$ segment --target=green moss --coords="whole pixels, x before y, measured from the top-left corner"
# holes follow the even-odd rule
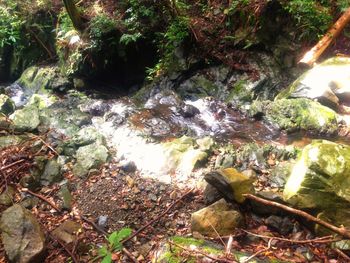
[[[267,121],[289,132],[300,130],[304,130],[328,134],[335,134],[337,131],[337,114],[332,110],[324,106],[317,102],[308,99],[301,98],[297,99],[285,99],[277,100],[273,102],[269,101],[264,101],[262,102],[258,101],[254,102],[250,110],[251,116],[262,114]]]

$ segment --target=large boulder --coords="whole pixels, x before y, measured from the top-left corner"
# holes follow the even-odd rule
[[[223,199],[221,199],[213,204],[198,211],[192,214],[191,219],[191,226],[192,232],[197,232],[203,235],[213,237],[217,237],[218,234],[223,236],[231,234],[237,227],[241,227],[243,224],[243,217],[240,212],[236,210],[228,203]]]
[[[33,66],[26,69],[22,74],[20,78],[17,82],[19,85],[27,89],[27,90],[31,90],[32,93],[43,92],[45,93],[46,90],[62,91],[66,91],[68,89],[72,87],[72,82],[61,74],[59,68],[56,66],[47,66],[43,67]]]
[[[315,208],[322,209],[335,208],[339,205],[341,206],[350,204],[350,147],[324,140],[316,140],[304,148],[300,157],[292,170],[284,189],[284,199],[293,204],[301,208]]]
[[[350,151],[350,147],[324,140],[317,140],[305,147],[298,161],[293,168],[290,176],[286,184],[283,195],[285,201],[298,208],[305,209],[311,209],[320,218],[337,226],[350,227]],[[328,233],[321,227],[316,227],[317,233],[322,234]]]
[[[25,263],[30,262],[40,262],[39,257],[44,252],[45,236],[41,229],[39,224],[33,215],[27,210],[20,205],[16,204],[3,212],[1,217],[0,226],[2,234],[2,240],[7,256],[11,262]]]
[[[251,106],[249,113],[251,117],[263,117],[268,122],[288,132],[303,130],[316,133],[329,134],[335,134],[338,128],[337,121],[337,114],[329,108],[324,106],[317,102],[307,99],[299,98],[297,99],[284,99],[273,101],[255,101]]]
[[[15,106],[14,102],[6,95],[2,94],[0,96],[0,113],[2,113],[6,115],[10,115],[11,114],[15,111]]]
[[[336,109],[341,101],[350,102],[350,57],[335,57],[327,60],[308,71],[296,80],[291,86],[284,90],[276,97],[277,99],[286,98],[303,98],[316,99],[321,103]]]
[[[28,131],[32,131],[36,129],[39,126],[40,122],[39,116],[39,112],[38,108],[32,105],[31,106],[27,106],[22,109],[18,110],[16,110],[11,116],[10,114],[10,118],[12,121],[12,128],[17,131],[21,132]]]

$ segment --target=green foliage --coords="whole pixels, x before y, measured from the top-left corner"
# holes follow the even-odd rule
[[[321,35],[328,29],[332,22],[332,16],[330,15],[329,8],[327,8],[327,2],[322,5],[322,1],[310,0],[292,0],[283,5],[284,8],[292,17],[296,22],[299,29],[303,32],[300,37],[302,39],[316,39]]]
[[[350,0],[339,0],[335,2],[337,3],[336,4],[339,10],[339,11],[343,12],[348,8],[350,7]]]
[[[4,47],[6,45],[16,45],[19,41],[21,37],[21,29],[24,22],[16,12],[13,11],[16,9],[16,4],[12,1],[8,1],[7,5],[6,6],[2,5],[0,5],[0,47]]]
[[[100,257],[103,257],[102,262],[103,263],[111,263],[112,261],[112,253],[115,251],[119,251],[123,249],[123,246],[121,242],[124,239],[130,236],[132,232],[132,229],[128,228],[122,228],[121,230],[117,231],[114,232],[109,235],[107,239],[109,243],[108,242],[108,246],[103,246],[99,249],[99,253],[98,251]]]
[[[98,15],[91,20],[89,27],[89,36],[91,40],[91,41],[90,49],[101,50],[104,43],[107,43],[109,47],[117,47],[117,41],[115,41],[116,36],[112,34],[115,33],[117,29],[117,22],[113,19],[107,15],[102,13],[103,14]]]

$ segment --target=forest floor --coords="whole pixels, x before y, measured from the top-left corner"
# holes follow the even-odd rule
[[[98,255],[97,248],[106,243],[104,235],[108,229],[119,229],[125,227],[131,227],[135,232],[135,236],[124,244],[127,252],[117,252],[113,254],[113,259],[117,262],[131,262],[127,253],[131,253],[131,257],[138,262],[149,262],[166,238],[174,235],[191,236],[190,223],[191,214],[204,206],[203,194],[200,190],[179,188],[175,186],[165,185],[150,179],[141,178],[136,172],[128,173],[121,171],[115,163],[107,164],[87,179],[79,179],[73,176],[71,172],[66,172],[65,176],[72,188],[73,204],[71,211],[61,209],[61,201],[57,194],[58,190],[57,186],[43,188],[38,192],[34,193],[20,187],[18,183],[20,178],[34,165],[34,157],[42,155],[55,157],[55,151],[46,141],[41,148],[34,153],[31,146],[37,142],[43,142],[45,137],[37,137],[32,140],[19,146],[11,146],[1,151],[0,156],[0,169],[2,176],[1,189],[11,186],[16,189],[16,197],[14,203],[19,202],[26,196],[38,196],[37,203],[32,210],[48,237],[47,251],[45,257],[45,262],[93,262]],[[256,258],[268,258],[296,262],[305,262],[305,252],[309,255],[313,262],[348,262],[349,259],[343,252],[329,248],[329,239],[312,240],[308,241],[312,236],[308,229],[294,219],[290,218],[292,224],[298,224],[299,231],[284,236],[267,226],[265,222],[251,214],[249,206],[244,207],[246,229],[238,229],[232,235],[233,239],[232,246],[233,250],[250,252]],[[73,243],[68,245],[61,242],[52,234],[53,230],[66,221],[74,221],[81,226]],[[218,237],[210,240],[225,246],[229,237]],[[107,224],[98,225],[100,215],[107,216]],[[1,262],[6,262],[3,247],[0,251]],[[290,240],[305,240],[299,243]],[[2,213],[6,207],[0,207]]]

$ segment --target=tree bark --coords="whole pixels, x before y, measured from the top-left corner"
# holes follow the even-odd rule
[[[66,10],[72,22],[74,27],[76,30],[80,31],[84,30],[84,24],[80,13],[76,5],[74,0],[63,0]]]
[[[317,60],[327,48],[339,35],[344,28],[350,21],[350,9],[349,7],[337,21],[328,31],[322,38],[312,49],[307,52],[299,62],[299,64],[309,66],[311,67]]]

